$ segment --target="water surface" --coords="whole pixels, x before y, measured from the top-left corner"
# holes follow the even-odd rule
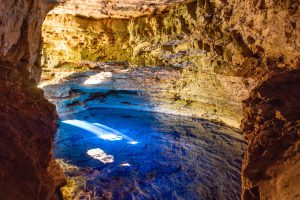
[[[241,188],[240,172],[241,166],[241,156],[244,142],[238,138],[239,133],[227,127],[204,120],[188,117],[132,110],[103,108],[91,108],[85,111],[63,117],[61,121],[74,119],[93,124],[97,123],[115,130],[138,143],[130,143],[127,138],[112,140],[102,138],[92,132],[76,126],[60,122],[55,144],[55,158],[61,158],[82,169],[91,168],[97,170],[98,174],[88,181],[86,188],[97,192],[97,196],[102,196],[104,191],[108,191],[113,199],[184,199],[188,200],[197,199],[239,199]],[[107,155],[113,156],[113,162],[106,163],[87,155],[87,150],[100,148]]]
[[[169,105],[165,101],[157,102],[150,94],[154,92],[161,93],[165,90],[152,83],[147,86],[137,84],[136,77],[143,79],[144,76],[136,76],[129,73],[86,72],[76,74],[57,84],[44,87],[45,94],[51,101],[57,105],[57,110],[60,117],[59,128],[55,141],[55,158],[74,167],[63,167],[71,182],[67,185],[75,190],[69,191],[73,199],[113,199],[120,200],[135,199],[144,200],[148,199],[167,200],[176,199],[193,200],[226,199],[231,200],[240,199],[241,185],[240,175],[242,159],[242,154],[245,144],[239,131],[223,125],[187,115],[183,116],[183,108]]]

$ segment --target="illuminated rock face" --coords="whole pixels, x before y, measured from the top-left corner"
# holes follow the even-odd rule
[[[74,15],[83,16],[96,19],[103,18],[125,18],[138,17],[144,15],[148,15],[154,13],[160,12],[172,6],[172,4],[179,2],[183,2],[185,0],[123,0],[114,0],[110,1],[104,0],[63,0],[66,2],[62,5],[57,7],[49,13],[52,14],[69,14]]]
[[[79,17],[68,11],[70,4],[53,10],[52,14],[48,15],[43,28],[45,44],[43,50],[42,64],[51,67],[63,62],[77,62],[82,60],[99,61],[129,61],[132,66],[170,66],[176,68],[180,71],[181,77],[169,77],[173,82],[165,96],[172,101],[191,107],[196,110],[199,116],[206,118],[219,120],[238,128],[242,117],[242,101],[246,99],[250,92],[263,77],[290,68],[294,68],[299,65],[299,27],[295,26],[297,15],[297,6],[292,1],[284,3],[272,1],[266,3],[247,1],[240,2],[236,1],[205,1],[199,0],[186,3],[179,3],[167,8],[163,12],[155,13],[149,16],[140,17],[127,19],[117,19],[91,18],[89,14],[81,13]],[[68,15],[61,14],[64,8]],[[81,4],[77,2],[79,12]]]
[[[24,67],[25,65],[31,76],[33,78],[39,79],[41,71],[39,66],[40,60],[41,36],[41,30],[40,28],[48,11],[50,10],[51,5],[44,3],[46,2],[41,0],[21,1],[14,2],[5,0],[1,2],[0,9],[1,13],[0,18],[1,22],[0,25],[0,61],[8,61],[15,64],[20,62]]]
[[[125,19],[112,19],[92,20],[87,18],[77,17],[70,15],[59,15],[57,16],[52,14],[47,16],[43,26],[43,33],[44,41],[43,50],[42,65],[52,67],[63,62],[78,62],[82,60],[117,60],[128,60],[132,54],[132,51],[129,46],[129,34],[127,30],[128,23],[129,21]]]

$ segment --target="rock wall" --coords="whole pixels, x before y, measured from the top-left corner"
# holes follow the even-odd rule
[[[168,9],[155,12],[148,16],[129,19],[125,19],[127,27],[117,33],[117,40],[123,42],[124,46],[114,44],[115,39],[109,40],[105,47],[100,47],[96,36],[97,45],[90,40],[80,39],[83,44],[79,52],[86,48],[87,59],[94,61],[120,61],[127,60],[134,66],[170,66],[178,70],[182,75],[168,79],[168,89],[162,96],[177,103],[194,109],[202,117],[219,120],[234,126],[239,126],[242,115],[242,107],[244,107],[243,129],[249,145],[245,155],[242,174],[243,180],[243,199],[294,199],[299,198],[299,180],[298,176],[299,160],[299,106],[299,79],[300,55],[300,5],[298,0],[288,0],[284,1],[276,0],[198,0],[179,3]],[[79,56],[77,60],[65,60],[70,62],[86,59]],[[89,27],[81,27],[80,32],[85,32]],[[113,53],[106,49],[111,46],[115,48]],[[78,17],[70,16],[70,21],[76,21]],[[102,35],[107,31],[103,29],[104,33],[95,31],[96,35]],[[95,23],[102,23],[103,19],[97,19]],[[59,19],[59,14],[51,16]],[[250,95],[243,106],[242,102]],[[119,32],[123,32],[126,37],[124,38]],[[163,81],[157,81],[161,84],[167,84]],[[49,29],[46,24],[45,31]],[[49,37],[49,42],[54,38]],[[50,51],[46,48],[44,52]],[[51,30],[48,36],[52,35]]]
[[[71,15],[63,15],[49,14],[46,18],[43,27],[43,35],[44,39],[42,63],[44,66],[53,67],[64,62],[78,62],[82,60],[87,60],[94,61],[98,60],[105,61],[109,60],[126,61],[132,54],[128,44],[129,38],[129,34],[127,30],[128,19],[107,19],[95,20],[84,17],[75,17]]]
[[[39,79],[41,71],[40,64],[41,34],[41,26],[46,14],[53,5],[47,3],[43,0],[22,0],[18,1],[2,0],[0,4],[0,75],[1,79],[0,88],[0,163],[0,198],[8,200],[24,199],[25,200],[56,199],[55,191],[58,185],[62,180],[57,175],[61,173],[53,161],[52,151],[54,136],[56,132],[56,114],[55,107],[44,98],[42,90],[38,89],[36,83]]]
[[[245,199],[299,199],[300,195],[300,173],[299,169],[300,165],[300,103],[300,69],[279,73],[266,80],[252,91],[250,96],[244,103],[244,109],[243,130],[248,142],[248,148],[245,154],[242,173],[243,185],[243,192],[242,197]]]
[[[132,66],[171,66],[180,70],[181,78],[174,77],[168,91],[161,95],[170,101],[195,109],[196,116],[222,121],[232,126],[239,127],[242,116],[242,101],[247,98],[250,92],[262,78],[281,71],[299,66],[299,26],[297,25],[299,17],[298,4],[291,0],[284,3],[277,1],[220,1],[197,0],[193,1],[179,2],[173,6],[147,16],[128,19],[99,18],[99,19],[90,18],[82,13],[79,15],[61,15],[63,8],[59,7],[59,12],[55,10],[47,18],[43,27],[45,43],[42,63],[46,66],[54,66],[62,62],[77,62],[82,60],[99,61],[129,61]],[[65,9],[68,14],[68,6]]]
[[[160,12],[160,11],[170,7],[175,3],[185,1],[183,0],[123,0],[65,0],[58,0],[65,3],[56,7],[57,8],[49,13],[54,14],[67,14],[79,16],[83,16],[95,19],[108,18],[112,18],[127,19],[132,17],[136,17],[151,14],[155,12]]]
[[[41,37],[41,27],[45,17],[47,13],[53,6],[41,0],[21,1],[9,1],[3,0],[0,5],[0,9],[1,13],[0,18],[1,21],[0,26],[0,59],[1,61],[5,60],[11,63],[22,63],[27,69],[30,73],[31,78],[39,79],[41,73],[40,64]]]
[[[300,45],[299,4],[298,0],[254,0],[210,0],[197,0],[178,4],[168,10],[160,9],[151,11],[151,16],[128,19],[94,21],[83,15],[74,17],[52,15],[67,22],[74,21],[79,25],[70,24],[60,29],[70,32],[60,32],[55,35],[74,43],[75,49],[71,48],[70,54],[80,52],[80,57],[74,56],[69,60],[128,60],[134,65],[154,65],[171,66],[182,71],[181,78],[173,79],[172,88],[165,95],[177,102],[198,109],[201,116],[221,120],[236,126],[241,118],[241,103],[255,86],[259,83],[245,103],[243,127],[249,146],[245,156],[243,168],[243,199],[294,199],[299,197],[299,103],[299,70],[287,71],[300,67]],[[22,0],[18,1],[2,0],[0,7],[0,73],[1,79],[0,112],[0,193],[2,199],[56,199],[55,190],[62,180],[56,176],[60,173],[52,158],[51,153],[56,126],[56,116],[54,108],[43,96],[43,92],[35,86],[40,76],[41,25],[46,14],[52,5],[42,0]],[[59,44],[61,40],[51,41],[54,47],[45,39],[46,45],[51,45],[44,52],[44,61],[52,63],[48,49],[58,48],[68,53],[65,43]],[[75,33],[82,33],[77,39]],[[95,48],[95,44],[104,44]],[[56,32],[50,30],[49,35]]]

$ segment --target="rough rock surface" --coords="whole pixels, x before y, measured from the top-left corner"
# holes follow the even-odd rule
[[[158,13],[172,6],[174,3],[183,1],[185,0],[142,0],[144,1],[138,0],[106,0],[63,0],[61,1],[66,2],[50,12],[52,14],[68,14],[87,17],[96,19],[103,18],[129,18],[152,14],[153,13]]]
[[[45,41],[42,64],[46,66],[54,66],[62,62],[77,62],[82,60],[99,61],[127,61],[136,66],[172,66],[178,68],[181,74],[180,78],[174,77],[172,88],[164,96],[180,104],[186,104],[198,110],[198,114],[205,118],[216,119],[233,126],[238,127],[242,118],[242,102],[262,78],[289,68],[296,68],[300,63],[299,21],[299,11],[297,2],[291,0],[284,3],[276,1],[210,1],[199,0],[175,3],[173,7],[161,12],[155,13],[151,15],[128,19],[95,19],[83,13],[79,16],[67,11],[69,6],[62,7],[48,16],[43,27]],[[63,8],[69,15],[62,14]],[[80,11],[80,3],[77,7]]]
[[[244,191],[242,195],[244,199],[300,199],[300,173],[299,169],[300,165],[300,76],[300,69],[295,70],[279,73],[266,80],[259,86],[252,91],[250,96],[244,103],[244,110],[245,116],[243,120],[243,130],[248,142],[248,149],[245,154],[242,173]]]
[[[6,74],[1,71],[1,77],[2,81],[0,85],[1,94],[0,99],[1,103],[0,107],[1,111],[0,116],[0,130],[1,134],[0,143],[0,187],[1,199],[51,199],[55,192],[55,184],[48,171],[48,166],[52,156],[53,137],[56,130],[56,114],[54,106],[44,99],[42,90],[36,88],[36,85],[29,83],[19,84],[15,82],[7,81],[3,81],[3,76]],[[0,63],[0,67],[6,67],[8,63]]]
[[[63,27],[58,34],[45,23],[44,30],[50,30],[44,40],[56,43],[62,42],[59,36],[56,41],[51,35],[60,35],[67,30],[73,34],[78,31],[80,36],[72,41],[75,43],[66,45],[66,49],[71,49],[84,54],[76,56],[77,60],[70,59],[65,61],[76,61],[80,60],[103,61],[115,60],[120,61],[128,60],[132,65],[141,66],[170,66],[177,67],[181,74],[181,78],[175,77],[171,88],[166,96],[173,96],[174,101],[192,106],[195,110],[200,108],[205,110],[204,118],[215,118],[232,125],[238,126],[242,117],[242,101],[247,98],[251,90],[258,85],[245,104],[245,118],[243,122],[244,132],[250,144],[245,155],[243,174],[243,199],[256,199],[260,198],[279,199],[293,199],[297,198],[299,176],[295,172],[299,166],[299,127],[296,122],[299,118],[298,108],[295,102],[300,92],[292,85],[298,85],[296,77],[291,85],[287,80],[293,77],[291,72],[282,72],[300,67],[300,5],[298,0],[289,0],[285,1],[275,0],[226,0],[198,0],[179,3],[165,11],[155,12],[149,16],[143,16],[131,19],[122,19],[127,25],[126,29],[109,31],[104,29],[99,33],[92,23],[105,24],[103,19],[92,20],[89,16],[80,15],[80,19],[87,17],[85,26],[79,25],[75,31],[67,23],[75,24],[79,17],[70,12],[67,20],[58,14],[48,17]],[[280,100],[271,103],[264,100],[273,97]],[[279,87],[281,82],[284,89],[278,91],[272,85]],[[262,84],[262,81],[277,73],[273,78]],[[44,52],[54,52],[52,48],[44,48]],[[96,45],[105,41],[105,47]],[[59,62],[49,59],[44,59],[51,63]],[[56,51],[57,54],[65,55],[63,51]],[[113,52],[109,52],[109,46],[113,46]],[[115,33],[113,37],[103,37]],[[125,33],[125,38],[119,32]],[[270,91],[263,90],[268,87]],[[118,44],[122,42],[124,46]],[[289,110],[280,110],[284,108]]]
[[[132,51],[129,46],[129,35],[127,28],[129,20],[123,19],[106,19],[96,20],[80,17],[75,17],[71,15],[58,15],[48,14],[43,25],[43,33],[44,41],[43,50],[42,65],[52,67],[64,62],[78,62],[82,60],[90,60],[92,61],[101,59],[102,60],[124,61],[131,57]]]
[[[46,3],[46,1],[40,0],[36,0],[24,1],[26,0],[15,1],[3,0],[0,5],[0,60],[3,61],[3,60],[8,61],[12,63],[24,63],[21,65],[25,66],[30,73],[30,77],[38,80],[41,74],[40,63],[40,53],[42,45],[41,31],[41,27],[47,13],[53,6],[53,4]]]
[[[223,115],[225,120],[237,122],[241,119],[241,101],[246,98],[252,88],[264,77],[279,73],[256,88],[245,104],[246,117],[244,121],[244,130],[249,141],[249,147],[245,157],[243,174],[244,182],[243,198],[297,199],[299,176],[294,173],[299,171],[299,103],[299,81],[298,72],[279,72],[300,67],[300,51],[299,0],[277,0],[214,0],[198,0],[176,5],[165,12],[161,10],[153,12],[152,16],[130,19],[127,28],[121,31],[129,35],[128,46],[116,45],[115,52],[132,52],[127,60],[136,65],[171,65],[182,69],[182,77],[174,81],[174,97],[176,101],[194,102],[197,108],[208,108],[207,113],[218,117]],[[0,51],[1,99],[0,176],[0,193],[5,195],[4,199],[50,199],[54,197],[55,185],[47,169],[50,163],[52,143],[55,130],[55,113],[52,106],[44,99],[40,90],[36,89],[35,80],[39,79],[40,71],[39,54],[41,47],[40,27],[48,10],[51,6],[43,0],[22,0],[18,1],[2,0],[0,7]],[[85,32],[91,39],[86,40],[74,50],[93,50],[84,54],[88,59],[91,54],[96,59],[104,60],[108,53],[104,53],[96,48],[92,48],[94,38],[98,38],[97,31],[88,31],[88,25],[80,25],[76,31]],[[110,39],[106,39],[108,46],[123,40]],[[74,13],[84,18],[98,17]],[[61,30],[73,28],[70,26],[63,26]],[[147,11],[142,8],[142,13],[152,13]],[[94,37],[90,37],[90,33],[97,33]],[[280,100],[268,102],[272,98]],[[52,40],[54,44],[60,41],[58,36],[58,41]],[[55,34],[60,36],[64,31]]]
[[[43,0],[22,0],[18,1],[2,0],[0,4],[0,75],[1,79],[0,88],[0,174],[0,199],[11,200],[22,199],[27,200],[56,199],[55,191],[58,185],[62,183],[61,177],[62,173],[53,161],[52,150],[54,137],[56,130],[56,114],[55,107],[44,98],[43,91],[37,88],[36,82],[39,78],[41,70],[40,66],[41,26],[47,12],[52,5],[48,4]]]

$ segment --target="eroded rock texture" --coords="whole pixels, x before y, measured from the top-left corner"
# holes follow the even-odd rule
[[[38,80],[41,73],[40,65],[41,37],[41,26],[44,20],[47,13],[53,5],[51,5],[42,0],[33,0],[27,1],[23,0],[19,1],[15,1],[3,0],[0,5],[0,60],[3,61],[3,60],[8,61],[12,63],[24,63],[21,65],[25,66],[30,73],[30,77]]]
[[[173,2],[173,7],[167,7],[159,12],[155,12],[150,15],[133,18],[133,14],[129,18],[117,19],[103,19],[99,14],[98,19],[91,18],[89,14],[75,14],[68,10],[70,5],[62,6],[48,15],[43,28],[45,43],[43,50],[42,64],[51,67],[63,62],[77,62],[82,60],[99,61],[129,61],[132,66],[171,66],[178,69],[181,74],[180,78],[174,77],[168,91],[162,95],[169,100],[194,109],[198,116],[222,121],[232,126],[239,127],[242,116],[242,102],[262,78],[281,71],[299,66],[300,45],[299,36],[299,3],[291,0],[283,2],[273,0],[269,1],[220,1],[196,0],[198,1]],[[81,4],[77,4],[79,13]],[[67,15],[62,14],[62,10],[66,11]]]
[[[54,106],[44,99],[43,91],[37,88],[35,84],[27,81],[29,75],[25,68],[23,72],[27,75],[21,74],[15,74],[24,78],[22,83],[15,82],[5,80],[9,70],[5,71],[2,67],[15,67],[6,63],[0,62],[1,72],[1,81],[0,88],[1,92],[0,99],[1,103],[0,107],[1,111],[0,116],[0,131],[1,135],[0,140],[0,187],[1,199],[51,199],[55,192],[55,184],[48,171],[49,163],[52,157],[52,150],[54,135],[56,131],[56,115]]]
[[[104,18],[120,18],[124,19],[129,18],[152,14],[153,13],[157,13],[169,8],[175,3],[185,1],[183,0],[111,0],[60,0],[65,3],[61,5],[56,7],[57,8],[49,13],[54,14],[68,14],[87,17],[95,19]]]
[[[91,60],[96,61],[121,61],[128,60],[132,65],[139,66],[157,65],[174,67],[181,73],[181,77],[174,78],[165,96],[177,102],[198,110],[200,116],[211,119],[216,119],[238,127],[242,114],[242,102],[263,78],[276,74],[255,89],[245,104],[246,117],[244,121],[244,130],[249,141],[249,147],[246,153],[243,172],[244,182],[243,198],[248,199],[254,198],[292,199],[297,198],[299,162],[299,103],[299,80],[298,71],[288,72],[283,71],[299,68],[300,49],[299,0],[254,0],[198,0],[196,1],[180,2],[171,7],[164,1],[157,11],[155,5],[160,5],[159,1],[148,1],[144,4],[137,1],[130,1],[120,4],[104,5],[108,8],[105,18],[116,17],[120,20],[101,19],[102,15],[91,15],[89,8],[96,8],[87,0],[83,10],[78,9],[80,5],[69,3],[67,9],[71,10],[68,16],[61,16],[62,11],[53,12],[49,19],[55,20],[57,29],[53,29],[53,24],[46,24],[45,31],[50,36],[45,38],[44,63],[60,63],[56,59],[62,56],[65,61]],[[55,131],[55,110],[43,97],[41,90],[37,89],[35,82],[39,79],[40,73],[41,25],[47,12],[51,6],[43,0],[22,0],[18,1],[2,0],[0,7],[0,66],[1,84],[0,104],[1,112],[0,163],[1,193],[5,199],[54,199],[55,181],[49,176],[57,173],[49,172],[52,144]],[[117,17],[120,10],[128,10],[127,15]],[[57,57],[50,57],[54,51]],[[149,16],[140,16],[145,14],[152,14]]]
[[[53,178],[55,174],[61,174],[59,168],[56,168],[53,159],[52,152],[54,136],[56,131],[56,116],[55,107],[44,98],[43,91],[37,88],[36,81],[40,76],[40,66],[41,26],[47,12],[52,5],[47,4],[45,0],[22,0],[18,1],[2,0],[0,4],[0,75],[1,79],[0,86],[0,181],[0,199],[11,200],[22,199],[27,200],[56,199],[55,190],[58,185],[61,181],[59,177]]]
[[[242,115],[242,101],[248,97],[252,89],[259,85],[253,92],[245,104],[245,118],[243,125],[246,137],[249,142],[249,146],[245,157],[243,175],[243,199],[256,199],[260,198],[279,199],[293,199],[298,198],[298,184],[299,176],[295,173],[299,167],[299,128],[297,120],[299,120],[298,105],[299,94],[298,71],[286,72],[300,67],[300,17],[298,0],[266,0],[198,0],[192,1],[180,2],[171,7],[155,12],[148,16],[132,17],[122,17],[122,22],[126,27],[119,25],[110,19],[110,24],[116,24],[112,29],[101,28],[108,20],[70,12],[68,16],[63,16],[58,12],[49,16],[44,28],[46,34],[45,40],[46,44],[58,44],[67,38],[73,38],[72,42],[65,43],[64,50],[47,46],[44,47],[44,65],[55,65],[61,61],[45,56],[53,54],[66,56],[65,51],[74,52],[76,59],[71,58],[63,61],[75,62],[83,60],[98,61],[129,61],[132,66],[170,66],[179,71],[181,75],[167,81],[169,89],[162,95],[170,100],[194,109],[202,117],[219,120],[234,126],[239,126]],[[54,31],[51,20],[62,28]],[[73,37],[76,32],[80,33],[77,39]],[[76,30],[71,27],[77,23]],[[274,77],[264,82],[270,76]],[[54,35],[59,37],[50,37]]]
[[[245,116],[243,120],[243,131],[249,143],[244,159],[242,175],[244,191],[242,195],[244,199],[300,199],[300,173],[299,169],[300,165],[300,76],[300,69],[291,71],[285,72],[274,75],[252,91],[250,96],[244,103],[244,110]]]

